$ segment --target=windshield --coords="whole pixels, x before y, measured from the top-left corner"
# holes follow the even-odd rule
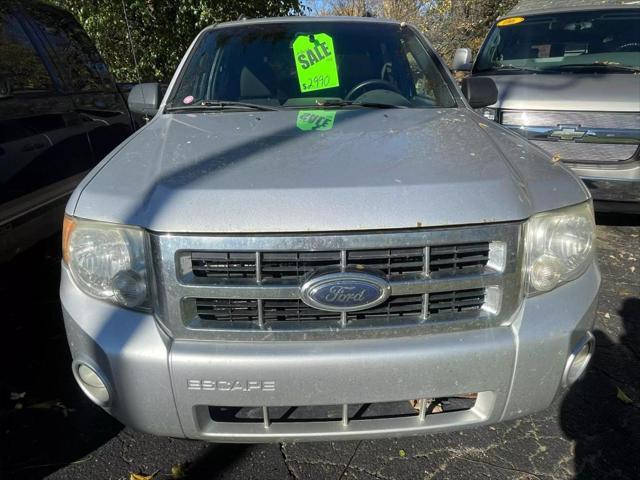
[[[353,22],[297,22],[252,24],[214,29],[204,34],[184,67],[167,105],[172,111],[177,107],[194,106],[218,102],[236,102],[280,108],[302,108],[330,106],[372,105],[414,108],[455,107],[456,103],[450,89],[438,68],[434,55],[426,49],[411,29],[392,24]]]
[[[535,72],[556,71],[583,72],[590,68],[596,70],[609,69],[616,71],[633,73],[634,69],[640,69],[640,9],[631,10],[601,10],[541,15],[514,19],[511,25],[494,27],[478,56],[474,72],[484,72],[529,70]]]

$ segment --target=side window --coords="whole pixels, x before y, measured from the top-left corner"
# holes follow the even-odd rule
[[[49,91],[53,89],[52,80],[42,60],[28,37],[16,18],[4,14],[0,20],[0,95],[15,94],[37,91]]]
[[[115,90],[115,86],[106,66],[101,58],[92,42],[73,17],[57,9],[40,5],[30,11],[33,19],[45,36],[53,50],[59,70],[64,74],[66,79],[72,86],[74,91],[86,91]]]

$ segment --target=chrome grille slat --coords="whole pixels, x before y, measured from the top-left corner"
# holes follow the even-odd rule
[[[557,155],[564,160],[576,162],[594,162],[611,163],[629,160],[640,155],[640,114],[623,112],[589,112],[535,111],[504,110],[501,115],[501,123],[529,140],[552,155]],[[565,137],[561,136],[564,131],[571,132]]]
[[[464,289],[484,286],[489,284],[502,285],[504,277],[496,272],[464,272],[453,275],[435,271],[431,277],[425,277],[421,275],[416,275],[403,280],[391,283],[391,296],[417,293],[440,292],[459,288]],[[288,282],[282,283],[270,281],[264,281],[261,285],[242,283],[228,283],[215,285],[203,284],[182,285],[176,288],[184,292],[184,296],[211,298],[251,298],[262,299],[299,298],[299,284]]]
[[[573,160],[595,161],[616,162],[631,158],[638,149],[638,145],[612,144],[582,143],[556,142],[542,141],[532,140],[532,143],[545,150],[552,155],[559,155],[562,159]]]
[[[237,340],[319,339],[352,338],[405,335],[431,331],[447,331],[455,321],[455,329],[484,328],[501,325],[516,309],[520,301],[520,244],[521,224],[515,223],[409,231],[335,235],[240,236],[171,235],[151,234],[151,242],[159,296],[155,309],[158,320],[174,338]],[[383,303],[365,310],[339,313],[314,309],[301,301],[300,287],[312,272],[323,271],[361,271],[386,277],[390,286],[390,298]],[[500,242],[507,248],[506,264],[499,267],[490,257],[497,247],[491,242]],[[484,292],[489,288],[499,289],[497,308],[484,308]],[[277,277],[264,274],[270,270],[279,273]],[[464,294],[470,290],[479,290],[474,294]]]
[[[506,110],[502,112],[502,123],[507,125],[554,126],[563,124],[572,125],[580,125],[584,127],[619,129],[628,129],[632,130],[640,128],[640,114],[636,113],[592,112],[587,111],[581,112],[559,111],[534,111]]]

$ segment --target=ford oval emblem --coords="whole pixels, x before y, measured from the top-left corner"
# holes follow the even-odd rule
[[[385,279],[369,274],[344,272],[346,273],[335,273],[318,276],[310,279],[301,287],[301,298],[309,306],[327,311],[344,312],[362,310],[379,304],[385,301],[390,293],[390,285]]]

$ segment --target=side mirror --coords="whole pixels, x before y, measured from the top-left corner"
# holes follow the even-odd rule
[[[127,101],[129,108],[132,113],[139,114],[145,116],[152,116],[157,113],[162,97],[159,83],[145,83],[134,85],[130,90]]]
[[[481,108],[489,106],[497,102],[498,98],[498,89],[493,79],[485,77],[468,77],[462,80],[462,91],[472,108]]]
[[[470,71],[473,65],[473,61],[472,50],[469,48],[458,48],[455,53],[452,64],[451,69],[455,71]]]

